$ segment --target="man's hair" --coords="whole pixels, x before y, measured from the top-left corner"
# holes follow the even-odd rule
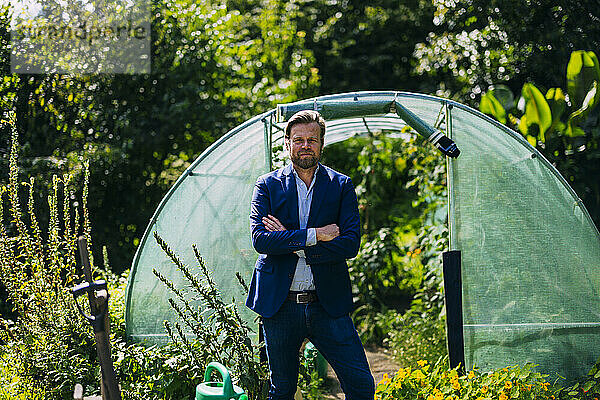
[[[324,138],[326,126],[325,121],[321,115],[317,111],[311,110],[303,110],[293,114],[288,121],[288,123],[285,129],[285,138],[288,139],[290,138],[291,132],[293,126],[299,124],[304,124],[308,123],[317,122],[320,127],[320,135],[321,143],[324,144]]]

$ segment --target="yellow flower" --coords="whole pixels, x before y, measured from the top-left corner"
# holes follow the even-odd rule
[[[430,394],[427,398],[427,400],[435,400],[435,396]]]
[[[401,380],[405,379],[408,375],[408,371],[402,368],[400,368],[396,376]]]
[[[421,380],[427,377],[421,372],[423,371],[419,370],[415,370],[412,374],[413,377],[420,381]]]
[[[417,364],[421,367],[425,366],[428,362],[425,360],[420,360],[416,362],[418,363]]]
[[[384,384],[386,385],[390,383],[391,381],[391,380],[386,372],[379,383],[380,384]]]
[[[461,388],[460,384],[458,380],[454,380],[453,382],[452,380],[452,385],[453,389],[458,390]]]
[[[470,379],[474,378],[475,376],[475,375],[473,370],[469,371],[467,378]]]
[[[511,381],[509,379],[507,382],[506,380],[504,387],[506,390],[510,390],[512,387],[513,386]]]
[[[499,397],[499,400],[508,400],[508,398],[504,392],[502,392]]]
[[[444,396],[442,392],[436,389],[438,391],[435,394],[435,400],[443,400],[444,398]]]
[[[483,386],[481,389],[481,393],[486,394],[488,391],[488,386]]]

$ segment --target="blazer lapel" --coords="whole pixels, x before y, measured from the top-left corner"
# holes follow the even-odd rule
[[[288,228],[292,229],[299,229],[299,222],[298,199],[296,184],[294,175],[292,171],[292,164],[290,164],[283,169],[284,176],[282,180],[283,188],[285,195],[286,199],[286,203],[288,206],[288,217],[293,223],[295,225]]]
[[[330,181],[329,176],[322,165],[319,164],[319,169],[317,172],[316,180],[313,189],[313,194],[312,198],[310,212],[307,227],[315,227],[315,222],[317,219],[319,213],[320,207],[326,197],[329,186]]]

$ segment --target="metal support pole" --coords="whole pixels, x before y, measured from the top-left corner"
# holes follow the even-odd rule
[[[461,266],[461,251],[454,251],[443,252],[443,268],[445,303],[446,308],[447,342],[450,366],[452,368],[460,366],[459,370],[463,373],[465,368],[464,351],[463,319],[462,316],[462,289]]]
[[[262,119],[264,129],[264,133],[265,155],[265,163],[267,172],[271,171],[273,166],[272,161],[272,134],[271,125],[269,119],[266,117]]]
[[[449,234],[450,250],[457,250],[456,235],[456,230],[455,209],[456,205],[455,201],[454,174],[457,160],[449,157],[446,159],[447,173],[448,201],[448,216]],[[452,113],[453,106],[447,102],[444,104],[446,132],[449,138],[453,140],[454,138],[453,134]]]

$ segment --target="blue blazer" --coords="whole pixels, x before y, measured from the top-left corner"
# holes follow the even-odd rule
[[[320,164],[316,175],[311,206],[307,228],[320,227],[334,223],[339,226],[340,235],[331,241],[319,241],[315,246],[306,246],[307,229],[299,229],[298,202],[295,178],[291,164],[283,168],[259,177],[256,182],[252,198],[250,216],[252,242],[256,251],[260,254],[255,266],[246,303],[249,308],[266,318],[272,317],[279,309],[287,297],[293,278],[298,258],[294,251],[304,249],[307,264],[311,268],[319,300],[324,309],[333,317],[338,317],[349,313],[353,307],[351,287],[346,260],[357,256],[360,244],[360,222],[356,194],[350,178]],[[286,231],[269,232],[264,226],[261,219],[268,214],[273,215],[286,227]]]

